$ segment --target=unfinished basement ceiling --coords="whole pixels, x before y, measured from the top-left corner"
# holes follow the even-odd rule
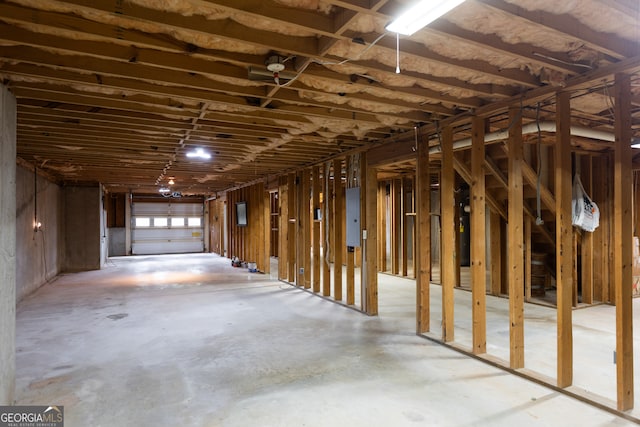
[[[174,177],[176,190],[186,194],[209,194],[316,162],[358,147],[366,147],[413,130],[414,126],[433,123],[509,99],[541,86],[561,88],[571,79],[640,55],[640,2],[632,0],[470,0],[413,36],[400,38],[400,74],[396,74],[396,35],[385,33],[385,25],[411,2],[387,0],[164,0],[79,0],[73,1],[11,0],[0,3],[0,75],[18,99],[18,156],[60,182],[76,184],[99,182],[111,191],[155,192]],[[611,131],[613,121],[608,79],[573,95],[572,116],[577,124]],[[640,78],[633,76],[634,131],[640,126]],[[277,84],[266,63],[273,57],[284,65]],[[201,148],[212,154],[212,160],[196,160],[185,157],[193,148]],[[545,103],[539,112],[543,119],[553,119],[554,105]],[[498,118],[491,123],[497,129],[506,123]],[[527,111],[525,120],[533,120],[535,112]]]

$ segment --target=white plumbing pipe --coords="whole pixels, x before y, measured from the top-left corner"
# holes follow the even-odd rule
[[[571,126],[571,135],[611,142],[615,142],[615,137],[612,133],[593,129],[582,126]],[[509,132],[508,129],[485,134],[485,142],[493,142],[508,139]],[[540,122],[539,127],[541,132],[557,132],[556,122],[546,121]],[[453,142],[453,149],[457,150],[470,147],[472,143],[472,138],[466,138]],[[523,126],[522,131],[522,135],[529,134],[538,133],[538,124],[534,122]],[[442,152],[439,144],[429,149],[430,154]]]

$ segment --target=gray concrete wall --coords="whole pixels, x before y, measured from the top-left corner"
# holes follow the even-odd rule
[[[100,187],[64,187],[64,229],[65,253],[63,265],[63,271],[80,271],[100,269],[103,249],[101,224],[102,226],[102,208]]]
[[[34,185],[34,172],[18,165],[16,172],[16,294],[17,302],[38,288],[48,280],[56,276],[61,270],[64,245],[62,221],[63,204],[63,193],[60,187],[41,176],[37,176],[37,185]],[[42,224],[41,228],[36,232],[34,226],[36,221]]]
[[[16,122],[16,99],[3,85],[0,89],[0,406],[14,403],[15,383],[15,319],[16,297]]]
[[[108,229],[109,252],[108,255],[111,256],[123,256],[127,255],[126,244],[126,228],[124,227],[118,228],[114,227]]]

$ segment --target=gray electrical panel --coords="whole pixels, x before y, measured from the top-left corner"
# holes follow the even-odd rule
[[[361,228],[360,219],[360,188],[358,187],[346,189],[346,245],[352,247],[360,247]]]

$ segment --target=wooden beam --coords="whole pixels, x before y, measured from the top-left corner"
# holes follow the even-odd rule
[[[492,209],[490,212],[490,232],[489,239],[491,266],[491,276],[490,293],[495,296],[500,295],[502,286],[502,262],[503,264],[501,253],[501,228],[501,216]]]
[[[320,264],[321,266],[320,254],[321,240],[320,242],[321,228],[321,219],[314,217],[312,225],[312,256],[313,260],[312,285],[313,292],[320,292]],[[322,190],[320,178],[320,167],[315,165],[312,169],[312,207],[314,214],[320,207],[320,194]]]
[[[330,238],[330,227],[332,207],[332,200],[330,182],[329,178],[330,174],[331,162],[324,163],[323,174],[323,183],[324,187],[323,196],[323,205],[324,209],[323,218],[323,227],[322,231],[323,241],[322,245],[323,249],[322,272],[322,292],[323,296],[331,296],[331,278],[329,252],[331,247]]]
[[[346,301],[347,305],[351,305],[355,304],[355,247],[347,247],[344,253],[346,258],[346,294],[347,292]],[[356,186],[356,182],[354,182],[355,174],[355,161],[354,156],[347,156],[346,161],[347,172],[346,175],[347,179],[345,188],[352,188]],[[346,193],[345,195],[345,203],[343,207],[345,225],[344,232],[346,238],[347,230],[347,225],[346,220],[347,216],[346,209]]]
[[[593,271],[594,267],[593,248],[594,237],[592,233],[582,233],[582,240],[580,246],[580,254],[582,261],[581,279],[582,287],[582,302],[585,304],[593,304]],[[592,168],[593,170],[592,155],[581,156],[580,174],[583,186],[587,194],[593,194]]]
[[[446,127],[442,133],[442,142],[441,181],[440,185],[442,237],[441,244],[441,274],[442,296],[442,339],[446,342],[454,341],[454,290],[456,279],[457,257],[455,246],[455,235],[457,231],[457,223],[454,197],[455,189],[455,173],[453,165],[453,131],[451,127]]]
[[[297,203],[297,196],[296,173],[294,172],[288,174],[287,185],[289,189],[288,194],[288,216],[287,220],[288,234],[288,269],[287,276],[290,283],[296,283],[296,248],[297,250],[296,241],[296,225]]]
[[[333,162],[333,178],[334,200],[334,243],[333,247],[334,257],[334,277],[333,279],[334,299],[340,302],[343,298],[343,274],[342,270],[343,264],[343,253],[345,248],[345,244],[343,230],[343,218],[344,192],[342,180],[342,159],[335,159]]]
[[[593,287],[594,299],[597,301],[605,301],[604,294],[606,272],[605,268],[605,258],[608,263],[608,253],[604,251],[605,239],[605,231],[610,220],[606,215],[606,203],[598,202],[600,213],[600,226],[593,232]],[[594,165],[592,177],[593,179],[593,199],[599,201],[604,201],[608,195],[606,192],[604,183],[607,176],[604,157],[598,157],[594,159]]]
[[[510,336],[510,367],[516,369],[524,367],[524,266],[523,239],[523,217],[524,213],[522,168],[523,156],[522,127],[522,118],[518,109],[513,108],[509,109],[509,121],[513,124],[509,131],[509,143],[508,174],[509,186],[508,223],[507,236],[509,252],[509,271],[508,275],[509,297]]]
[[[378,239],[378,269],[383,272],[387,270],[386,241],[386,226],[387,220],[386,211],[386,203],[387,199],[386,194],[386,181],[382,181],[377,183],[377,218],[379,227],[377,231]]]
[[[305,289],[311,288],[311,218],[310,197],[311,175],[311,170],[307,168],[302,171],[301,199],[300,206],[301,208],[299,217],[302,222],[301,226],[302,234],[302,252],[303,256],[302,265],[304,270],[301,278]]]
[[[470,224],[471,234],[471,273],[473,330],[472,347],[473,354],[481,354],[486,353],[486,243],[487,238],[486,231],[485,173],[484,169],[485,157],[485,146],[484,142],[485,132],[485,122],[482,118],[475,116],[472,122],[472,141],[471,156],[472,167],[471,204]]]
[[[289,254],[288,256],[289,246],[288,242],[289,236],[288,234],[289,230],[288,220],[289,216],[289,204],[288,197],[289,193],[288,180],[288,176],[281,176],[279,180],[279,229],[280,233],[279,240],[280,245],[278,261],[278,279],[288,281],[288,266]]]
[[[416,249],[414,255],[416,262],[416,333],[421,334],[430,330],[430,289],[431,267],[431,183],[428,138],[422,137],[418,144],[417,151],[416,174],[416,225],[415,240],[420,243],[413,245]]]
[[[529,302],[531,300],[532,292],[531,287],[532,289],[532,243],[531,226],[532,218],[528,216],[524,219],[524,245],[525,263],[524,261],[525,273],[524,281],[525,285],[525,301]]]
[[[266,274],[270,274],[271,270],[271,246],[272,242],[271,240],[272,236],[271,225],[271,195],[269,191],[267,191],[266,186],[263,185],[262,190],[263,208],[262,227],[264,239],[262,243],[262,262],[263,266],[261,271]]]
[[[401,227],[401,245],[400,268],[400,274],[405,277],[408,275],[408,230],[407,203],[408,205],[407,196],[407,183],[410,182],[406,177],[402,177],[401,182],[401,195],[400,199],[401,203],[400,215]]]
[[[633,231],[631,202],[632,198],[631,187],[632,178],[631,161],[632,157],[631,148],[631,104],[630,100],[631,88],[629,74],[617,74],[615,78],[614,93],[615,140],[614,159],[614,223],[613,243],[615,300],[616,308],[616,358],[617,380],[617,406],[619,410],[625,411],[633,408],[634,404],[633,343],[632,266],[632,239]]]
[[[391,270],[392,274],[396,275],[400,274],[400,260],[402,229],[402,183],[401,179],[394,179],[392,182],[390,198],[391,202],[391,237]]]
[[[364,183],[366,187],[364,204],[368,207],[365,219],[366,240],[364,244],[366,253],[365,258],[366,262],[363,268],[366,280],[364,285],[366,302],[365,310],[368,315],[378,315],[378,290],[377,267],[376,263],[377,257],[377,187],[377,169],[368,165],[368,154],[363,154],[362,163],[362,167],[366,169],[366,179]]]
[[[454,159],[453,159],[455,171],[460,175],[467,184],[471,185],[473,181],[471,171],[467,167],[461,160],[454,156]],[[494,198],[488,191],[485,195],[486,201],[489,206],[503,218],[506,220],[507,218],[507,213],[503,205]]]
[[[557,125],[555,155],[555,184],[556,206],[556,275],[557,297],[557,382],[559,387],[567,387],[572,384],[573,374],[572,306],[573,278],[573,245],[572,210],[571,206],[572,198],[571,140],[570,127],[571,123],[570,108],[570,92],[560,92],[557,96],[556,121]]]

